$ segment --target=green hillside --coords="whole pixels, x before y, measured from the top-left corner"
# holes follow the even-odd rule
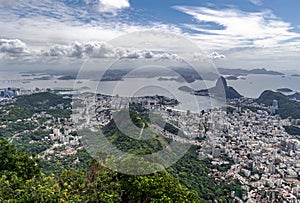
[[[127,111],[120,111],[115,118],[121,120],[122,120],[119,125],[120,126],[116,126],[115,122],[119,122],[113,120],[106,126],[104,127],[103,132],[110,142],[119,149],[125,152],[128,152],[132,154],[150,154],[161,150],[165,147],[161,140],[165,140],[162,136],[158,134],[152,129],[150,129],[149,124],[146,120],[133,111],[130,111],[130,116],[131,120],[126,119],[125,116],[127,113]],[[133,139],[135,138],[139,138],[142,126],[146,126],[141,136],[153,138],[144,140],[140,139]],[[130,136],[127,135],[130,134]]]
[[[39,108],[40,107],[57,106],[55,105],[61,104],[66,105],[72,101],[69,99],[64,99],[62,95],[46,92],[42,92],[40,93],[32,94],[19,97],[16,102],[16,105],[21,106],[27,106]]]
[[[80,171],[73,169],[68,169],[62,170],[61,174],[57,176],[46,176],[39,172],[39,168],[36,164],[36,159],[33,159],[22,150],[18,150],[4,139],[0,139],[0,201],[3,202],[133,202],[203,202],[194,191],[188,189],[169,173],[165,171],[145,176],[132,176],[119,174],[104,167],[95,162],[91,162],[90,167],[85,171]]]
[[[290,98],[279,92],[274,92],[270,90],[267,90],[263,92],[256,101],[256,102],[265,104],[267,106],[271,106],[273,101],[273,100],[277,100],[279,106],[278,113],[282,118],[286,118],[290,117],[296,119],[300,119],[300,103],[296,101],[290,100]]]

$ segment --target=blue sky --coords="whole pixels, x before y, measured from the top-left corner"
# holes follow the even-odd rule
[[[299,0],[200,0],[65,0],[0,0],[0,54],[1,60],[0,67],[30,65],[33,69],[38,64],[44,63],[50,66],[53,62],[67,66],[68,60],[81,59],[85,57],[105,58],[117,55],[122,57],[143,58],[175,58],[171,55],[161,54],[167,44],[158,43],[154,50],[150,50],[146,47],[138,47],[130,50],[119,47],[111,47],[107,45],[113,39],[133,32],[149,30],[161,32],[172,33],[188,39],[195,43],[206,56],[212,59],[217,66],[231,68],[263,68],[282,70],[299,70],[300,32],[300,15],[297,11],[300,7]]]

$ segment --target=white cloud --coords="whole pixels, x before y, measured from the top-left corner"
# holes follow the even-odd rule
[[[218,52],[223,52],[226,56],[226,60],[214,60],[217,66],[232,68],[232,67],[247,68],[265,67],[266,65],[272,69],[294,69],[299,66],[300,34],[294,30],[292,25],[278,17],[270,10],[265,10],[258,12],[247,12],[239,10],[235,8],[217,10],[203,7],[197,7],[177,6],[173,8],[192,16],[197,21],[193,24],[184,24],[185,27],[194,31],[190,36],[199,46],[202,50],[209,51],[214,50]],[[213,26],[206,26],[211,24]]]
[[[126,14],[107,18],[90,8],[69,6],[59,1],[47,0],[33,0],[27,1],[19,0],[18,4],[10,4],[11,9],[0,8],[0,24],[1,38],[22,39],[14,45],[6,43],[0,56],[17,61],[15,56],[20,56],[20,64],[25,64],[26,60],[34,61],[40,64],[55,59],[63,63],[73,59],[89,57],[94,58],[101,58],[118,56],[130,59],[140,58],[153,59],[175,59],[184,54],[191,56],[199,49],[191,47],[180,49],[189,43],[182,40],[175,43],[172,35],[169,40],[160,36],[162,32],[175,33],[190,39],[207,54],[202,54],[201,59],[211,58],[220,58],[224,54],[227,60],[214,60],[215,63],[224,63],[231,67],[236,66],[240,67],[263,63],[277,65],[277,59],[283,62],[283,57],[299,64],[300,36],[293,28],[291,24],[282,20],[269,10],[263,10],[259,12],[248,12],[239,10],[235,8],[217,10],[203,7],[177,6],[173,8],[192,16],[191,24],[178,24],[174,25],[158,22],[151,22],[151,19],[143,21],[139,20],[129,22]],[[115,14],[119,11],[131,7],[128,0],[85,0],[88,6],[97,1],[101,4],[100,11]],[[159,35],[134,37],[124,40],[123,35],[129,33],[151,29],[159,31]],[[115,39],[122,35],[119,41],[114,43],[115,48],[111,47],[104,43]],[[127,45],[141,45],[133,49],[129,47],[123,48],[122,40]],[[209,55],[212,51],[223,54],[216,54]],[[182,33],[186,29],[189,33]],[[149,41],[152,46],[148,48]],[[214,26],[208,26],[211,22]],[[172,54],[167,50],[173,50]],[[7,48],[11,46],[16,48]],[[28,44],[29,48],[24,42]]]
[[[29,3],[15,4],[12,10],[1,8],[0,6],[0,23],[1,37],[6,38],[19,38],[35,44],[39,43],[43,46],[48,43],[68,43],[74,41],[82,41],[84,42],[98,40],[104,41],[109,40],[124,33],[123,27],[131,29],[131,27],[111,19],[108,21],[100,19],[89,23],[80,21],[78,18],[83,19],[87,19],[91,17],[89,15],[85,10],[73,9],[59,2],[55,2],[55,6],[53,6],[53,1],[34,1],[34,3]],[[23,15],[22,19],[19,15]],[[32,12],[33,9],[36,12]]]
[[[26,61],[35,62],[43,61],[44,62],[50,62],[54,60],[62,62],[66,62],[67,57],[69,60],[78,59],[96,58],[99,59],[113,58],[126,59],[160,60],[167,61],[184,61],[185,58],[175,53],[171,53],[162,50],[158,51],[158,50],[145,49],[141,47],[137,47],[117,46],[104,42],[96,41],[84,43],[79,42],[75,42],[67,45],[63,44],[53,44],[48,47],[40,49],[34,49],[36,50],[29,49],[25,43],[18,39],[11,40],[9,39],[0,39],[0,52],[7,54],[1,59],[11,60],[15,60],[15,55],[18,54],[19,61],[26,60]],[[190,60],[200,60],[213,59],[211,60],[220,59],[224,59],[225,56],[216,52],[206,55],[205,53],[195,52]]]
[[[217,52],[213,52],[207,56],[209,57],[207,58],[213,59],[211,60],[221,59],[225,59],[226,58],[225,55],[221,54],[220,54]]]
[[[262,5],[262,1],[260,0],[249,0],[250,2],[254,4],[259,6]]]
[[[0,39],[0,51],[1,53],[14,54],[21,54],[28,53],[29,50],[26,44],[25,43],[18,39]]]
[[[0,6],[4,5],[5,6],[10,4],[17,3],[23,0],[0,0]]]
[[[42,60],[44,64],[51,63],[54,61],[60,63],[68,63],[68,61],[91,58],[100,59],[107,59],[109,58],[135,60],[133,59],[152,60],[159,60],[166,61],[170,60],[175,61],[180,61],[183,59],[181,57],[175,54],[164,52],[163,51],[157,52],[152,50],[137,48],[120,47],[116,47],[112,45],[105,42],[97,42],[99,41],[85,43],[75,42],[68,45],[60,44],[54,44],[48,47],[40,49],[34,49],[36,50],[29,49],[25,43],[18,39],[0,39],[0,56],[3,61],[17,63],[23,63],[27,62],[34,63],[40,63]]]
[[[192,38],[202,43],[203,47],[209,46],[212,48],[227,49],[237,47],[249,47],[253,46],[258,47],[272,47],[280,45],[286,41],[295,39],[300,36],[300,34],[292,31],[293,28],[290,23],[284,22],[273,14],[271,10],[266,10],[259,12],[246,12],[235,9],[228,9],[218,10],[202,7],[194,7],[176,6],[175,9],[190,15],[198,21],[197,24],[192,24],[184,25],[188,28],[205,34],[192,34]],[[202,24],[203,22],[216,24],[222,27],[221,29],[212,29]]]
[[[82,58],[116,58],[139,59],[145,59],[174,60],[178,60],[181,58],[177,55],[164,52],[160,53],[154,53],[153,51],[145,49],[130,48],[118,47],[114,47],[104,42],[94,42],[82,43],[76,42],[69,45],[65,45],[57,44],[53,45],[48,49],[40,51],[42,56],[51,57],[55,57],[59,58],[59,57]]]
[[[116,14],[116,12],[122,9],[129,8],[130,6],[129,0],[99,0],[100,2],[100,4],[98,6],[98,11],[100,12]]]
[[[88,57],[99,58],[103,58],[111,56],[113,54],[113,50],[104,43],[100,42],[92,42],[81,44],[83,43],[76,42],[70,45],[66,45],[56,44],[50,47],[50,49],[46,50],[42,50],[42,54],[43,56],[64,57],[70,57],[81,58]]]
[[[59,2],[55,2],[55,7],[51,0],[47,0],[39,1],[33,0],[32,3],[15,4],[13,10],[5,9],[0,7],[0,25],[1,37],[6,38],[19,38],[39,48],[48,44],[68,44],[77,41],[84,43],[92,41],[108,41],[128,33],[146,30],[156,30],[160,32],[180,33],[181,31],[177,26],[155,22],[146,22],[142,24],[135,22],[129,22],[118,17],[114,18],[103,18],[97,13],[76,8],[71,8]],[[117,6],[118,0],[117,3],[112,3],[116,8],[125,7],[123,6]],[[95,15],[92,21],[91,19],[91,15]],[[124,2],[119,5],[126,5]],[[23,18],[19,18],[21,14]]]
[[[192,59],[196,61],[206,61],[207,59],[212,60],[226,59],[226,56],[215,51],[209,54],[197,52],[194,53]]]

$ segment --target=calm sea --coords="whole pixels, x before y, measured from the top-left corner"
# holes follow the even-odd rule
[[[48,75],[30,76],[22,76],[22,74],[18,72],[8,71],[0,71],[0,88],[15,87],[27,89],[44,88],[77,88],[88,87],[89,91],[112,95],[129,96],[162,95],[177,99],[181,103],[177,108],[179,109],[196,111],[222,105],[222,101],[215,100],[208,97],[195,96],[185,92],[178,90],[178,87],[186,85],[196,89],[201,89],[214,86],[215,82],[213,81],[197,81],[191,84],[180,83],[175,81],[158,81],[157,78],[127,78],[123,81],[113,81],[101,82],[86,80],[80,80],[80,82],[73,80],[58,80],[57,78],[53,78],[50,80],[30,80],[30,82],[26,82],[26,79],[31,79],[46,76]],[[300,77],[288,75],[284,77],[280,76],[264,75],[249,75],[244,77],[244,79],[232,80],[227,81],[230,86],[232,86],[242,94],[247,97],[256,98],[266,89],[275,90],[278,88],[289,88],[295,91],[300,91]]]

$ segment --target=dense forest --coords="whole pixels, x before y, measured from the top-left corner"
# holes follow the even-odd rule
[[[89,167],[86,171],[81,171],[74,169],[62,170],[60,174],[55,176],[53,175],[46,176],[41,172],[41,168],[37,165],[37,159],[25,153],[24,150],[18,150],[6,140],[0,139],[0,147],[0,200],[2,202],[93,202],[204,202],[198,196],[196,192],[188,189],[179,183],[179,181],[166,171],[145,176],[136,176],[124,175],[105,168],[92,160]]]

